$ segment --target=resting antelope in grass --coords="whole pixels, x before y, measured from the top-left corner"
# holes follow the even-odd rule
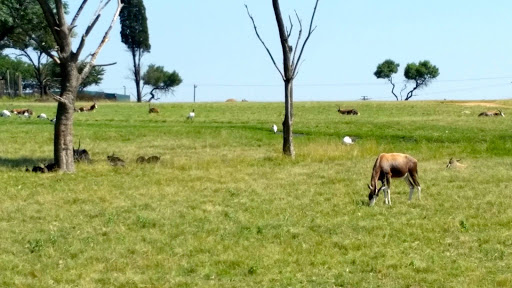
[[[417,164],[417,160],[407,154],[395,153],[382,153],[377,158],[373,167],[371,182],[368,186],[370,190],[369,196],[369,205],[373,206],[382,188],[384,191],[385,203],[391,206],[390,191],[391,178],[405,178],[405,180],[409,185],[410,189],[409,196],[409,201],[411,201],[415,186],[418,188],[418,199],[421,199],[421,188],[418,179]],[[381,181],[381,187],[377,189],[377,181]]]
[[[360,113],[355,109],[341,109],[341,107],[339,107],[337,111],[341,114],[344,115],[359,115]]]
[[[500,116],[505,117],[504,113],[500,110],[499,109],[496,111],[488,111],[482,112],[477,116]]]
[[[149,104],[149,111],[150,115],[152,113],[159,113],[159,109],[155,107],[151,107],[151,104]]]
[[[89,112],[93,111],[98,108],[98,107],[95,101],[94,102],[90,107],[83,107],[83,106],[79,108],[78,108],[77,112]]]

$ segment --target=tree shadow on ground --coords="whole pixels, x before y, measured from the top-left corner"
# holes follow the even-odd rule
[[[47,164],[53,162],[53,158],[32,158],[26,157],[12,158],[8,158],[0,157],[0,167],[13,168],[22,168],[27,167],[31,168],[35,165],[43,164]]]

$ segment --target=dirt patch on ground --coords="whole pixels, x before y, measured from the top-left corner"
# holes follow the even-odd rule
[[[460,103],[453,103],[457,105],[468,106],[477,106],[494,107],[510,107],[508,106],[494,103],[482,102],[464,102]]]

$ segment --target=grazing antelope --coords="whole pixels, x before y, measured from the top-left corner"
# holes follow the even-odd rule
[[[355,109],[341,109],[340,105],[337,111],[341,114],[344,115],[360,115],[360,113]]]
[[[81,112],[89,112],[93,111],[98,108],[98,107],[95,101],[94,102],[90,107],[83,107],[83,106],[79,108],[77,108],[79,109],[74,111]]]
[[[370,185],[368,185],[370,192],[368,196],[369,200],[369,206],[373,206],[382,188],[384,191],[385,203],[391,206],[390,191],[391,178],[405,178],[405,180],[409,185],[410,189],[409,196],[409,201],[411,201],[415,186],[418,188],[418,199],[421,199],[421,188],[418,179],[417,164],[417,160],[407,154],[395,153],[382,153],[377,158],[373,167],[372,175]],[[377,189],[377,181],[381,181],[381,187]]]
[[[151,104],[149,104],[149,111],[150,115],[152,113],[159,113],[159,109],[155,107],[151,107]]]
[[[500,110],[499,109],[496,111],[488,111],[482,112],[477,116],[500,116],[505,117],[504,113]]]

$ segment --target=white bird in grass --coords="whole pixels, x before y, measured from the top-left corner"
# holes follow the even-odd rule
[[[273,123],[272,127],[272,131],[273,129],[274,134],[277,133],[277,129],[278,129],[275,123],[274,125]]]
[[[189,114],[187,117],[187,120],[193,120],[195,116],[195,110],[193,109]]]
[[[349,145],[353,144],[354,143],[353,139],[348,136],[345,136],[342,141],[344,144]]]
[[[52,122],[54,125],[56,122],[56,118],[54,118],[49,121]]]
[[[47,119],[47,118],[46,114],[42,113],[38,115],[37,118],[40,119]]]
[[[9,111],[5,110],[3,110],[0,115],[2,117],[10,117],[11,115],[11,113]]]
[[[18,114],[18,117],[22,117],[29,118],[32,116],[27,112],[23,113],[25,114]]]

